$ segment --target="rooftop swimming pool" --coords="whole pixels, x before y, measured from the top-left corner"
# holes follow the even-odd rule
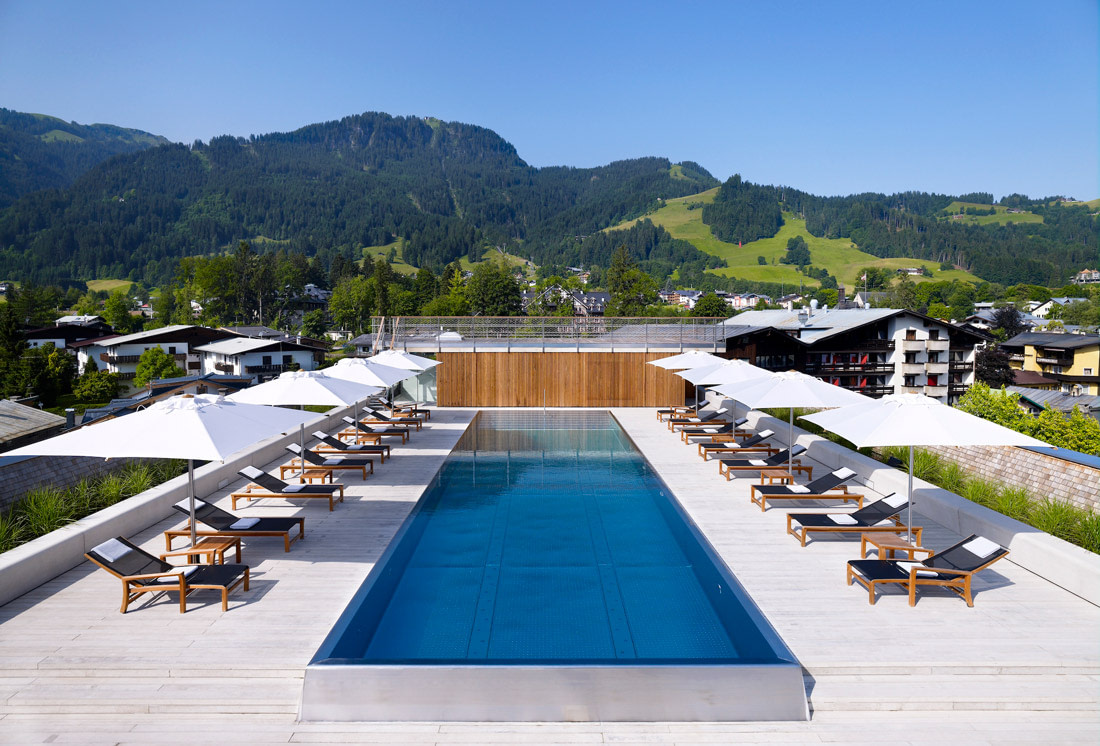
[[[607,411],[502,411],[480,412],[316,654],[306,672],[301,717],[306,720],[582,720],[805,719],[807,715],[802,673],[797,661]]]

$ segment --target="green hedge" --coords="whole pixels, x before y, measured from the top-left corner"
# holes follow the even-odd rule
[[[1100,515],[1068,503],[1050,498],[1034,499],[1025,488],[988,481],[971,475],[955,463],[943,458],[939,454],[923,449],[914,449],[914,476],[955,493],[971,501],[1075,544],[1095,553],[1100,553]],[[908,471],[908,447],[899,446],[883,448],[884,458],[895,457],[902,461],[901,471]]]
[[[116,472],[91,480],[86,479],[67,490],[52,486],[39,487],[27,493],[21,501],[5,512],[0,512],[0,552],[6,551],[125,499],[129,498],[179,475],[186,471],[186,462],[178,460],[150,462],[137,462],[128,464]]]

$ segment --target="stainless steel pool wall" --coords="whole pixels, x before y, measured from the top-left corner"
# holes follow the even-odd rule
[[[619,663],[513,662],[402,661],[379,663],[361,656],[425,527],[420,508],[435,487],[429,489],[414,508],[318,650],[305,672],[300,718],[306,721],[348,721],[429,720],[452,721],[524,721],[807,720],[808,710],[801,666],[663,482],[667,508],[695,540],[684,544],[701,582],[718,601],[713,605],[729,629],[739,629],[738,647],[750,654],[741,662],[704,662],[693,660]]]

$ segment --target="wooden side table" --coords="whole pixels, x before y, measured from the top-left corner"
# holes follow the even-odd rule
[[[794,480],[794,475],[784,469],[776,468],[769,469],[760,469],[761,480],[759,484],[793,484]]]
[[[230,549],[235,549],[235,560],[237,564],[241,563],[241,538],[237,536],[227,536],[225,537],[206,537],[201,539],[193,546],[168,551],[159,555],[160,559],[164,560],[169,557],[176,556],[186,556],[189,563],[198,564],[200,556],[205,556],[205,564],[225,564],[225,552]]]
[[[292,462],[293,463],[280,465],[280,478],[285,481],[287,472],[291,472],[292,477],[297,476],[301,483],[311,483],[318,479],[324,484],[327,478],[329,483],[333,483],[333,471],[329,469],[307,467],[304,474],[301,473],[301,467],[298,463]]]
[[[916,560],[916,552],[923,552],[930,555],[934,551],[920,546],[923,527],[913,527],[912,532],[917,544],[906,541],[901,535],[888,532],[865,533],[861,534],[860,554],[861,558],[866,558],[869,546],[875,548],[879,559],[896,559],[896,553],[900,551],[905,552],[907,560]]]

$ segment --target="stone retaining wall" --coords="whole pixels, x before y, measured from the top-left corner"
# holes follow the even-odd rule
[[[1052,498],[1100,513],[1100,469],[1020,448],[998,447],[959,447],[937,446],[926,448],[957,464],[969,472],[983,479],[1008,485],[1025,487],[1034,499]]]

